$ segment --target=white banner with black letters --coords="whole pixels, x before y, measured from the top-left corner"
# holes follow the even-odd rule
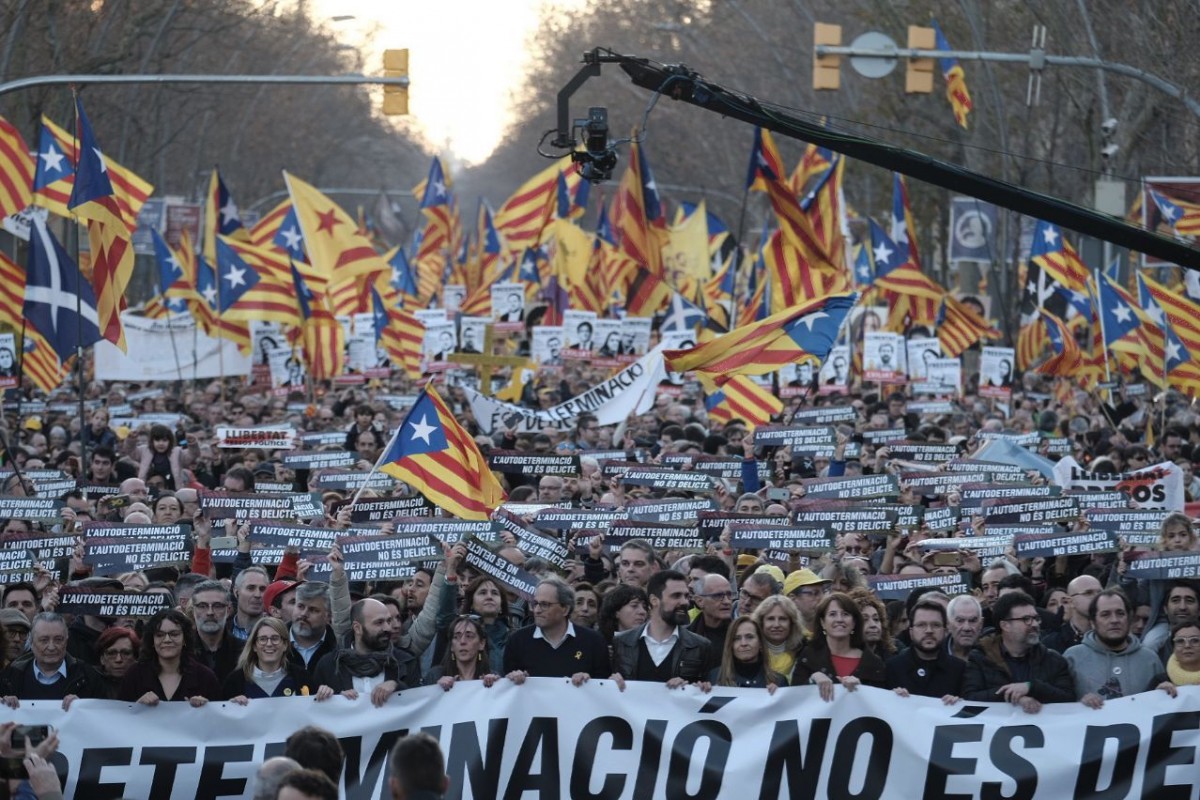
[[[401,693],[382,708],[337,697],[320,704],[306,697],[252,700],[247,707],[215,702],[199,709],[179,702],[150,707],[103,701],[78,701],[65,713],[57,702],[25,702],[9,716],[24,724],[51,724],[60,731],[61,747],[53,762],[67,778],[66,797],[217,798],[250,796],[255,771],[265,758],[281,754],[288,734],[310,723],[334,731],[347,755],[341,796],[355,800],[386,796],[386,753],[398,736],[421,729],[440,739],[451,784],[447,798],[701,798],[712,800],[755,798],[874,798],[1011,797],[1060,799],[1074,797],[1190,797],[1200,765],[1200,687],[1185,687],[1175,699],[1159,691],[1109,701],[1095,712],[1077,703],[1048,705],[1032,716],[1010,705],[961,702],[955,705],[865,688],[822,703],[814,686],[766,691],[717,688],[707,695],[694,688],[671,691],[661,684],[631,682],[622,694],[611,681],[594,680],[578,688],[558,679],[531,679],[520,687],[503,680],[489,690],[477,681],[457,683],[448,694],[435,686]]]

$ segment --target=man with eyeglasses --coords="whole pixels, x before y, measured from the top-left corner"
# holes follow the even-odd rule
[[[1088,615],[1093,629],[1086,634],[1082,643],[1067,650],[1064,656],[1069,664],[1077,698],[1088,708],[1100,709],[1105,701],[1151,690],[1159,683],[1157,678],[1164,670],[1162,662],[1154,653],[1142,647],[1138,639],[1130,633],[1133,604],[1121,589],[1108,589],[1097,594],[1089,604]]]
[[[1071,581],[1067,587],[1070,602],[1065,623],[1056,630],[1043,635],[1042,642],[1046,647],[1060,653],[1064,653],[1070,648],[1082,643],[1086,634],[1092,629],[1089,611],[1092,601],[1101,591],[1103,587],[1098,579],[1089,575],[1082,575]]]
[[[789,574],[784,580],[783,593],[793,601],[800,615],[804,626],[806,638],[810,637],[815,628],[817,609],[825,594],[832,590],[832,581],[820,577],[808,568],[802,568]]]
[[[710,653],[715,654],[718,659],[723,652],[726,636],[732,620],[733,602],[734,593],[728,579],[718,574],[710,573],[693,582],[692,588],[694,601],[700,613],[687,628],[693,632],[705,637],[713,645]],[[719,662],[710,666],[719,666]]]
[[[957,703],[961,694],[966,662],[949,654],[943,645],[947,637],[947,613],[942,604],[934,600],[922,599],[917,602],[910,614],[909,632],[912,646],[887,660],[886,665],[887,686],[903,697],[911,695],[941,698],[946,705]]]
[[[764,600],[779,593],[783,586],[769,574],[762,572],[756,572],[745,578],[738,595],[737,616],[750,616]]]
[[[576,604],[574,588],[558,577],[550,577],[539,581],[529,606],[535,623],[511,633],[504,652],[504,671],[509,679],[519,684],[529,677],[569,677],[574,685],[579,686],[593,676],[603,677],[611,671],[607,645],[601,634],[592,629],[574,625],[569,618]]]
[[[1038,713],[1044,703],[1075,701],[1074,685],[1067,662],[1063,656],[1041,644],[1039,636],[1040,618],[1034,600],[1024,592],[1014,591],[999,596],[992,604],[991,609],[997,631],[981,638],[976,649],[972,651],[965,677],[962,697],[966,700],[991,702],[1004,701],[1020,707],[1026,713]]]
[[[242,649],[242,643],[235,640],[229,633],[229,620],[232,607],[232,599],[227,589],[218,581],[208,580],[196,585],[192,593],[189,605],[189,611],[195,625],[199,644],[196,655],[198,660],[222,679],[235,669]]]
[[[68,631],[66,621],[61,615],[51,612],[42,612],[34,617],[30,637],[31,651],[0,672],[0,694],[3,704],[13,709],[20,708],[20,699],[33,700],[61,700],[63,709],[67,710],[76,698],[103,698],[107,696],[102,679],[94,669],[82,661],[71,656],[67,653]]]

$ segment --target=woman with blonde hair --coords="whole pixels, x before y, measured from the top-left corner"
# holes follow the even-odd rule
[[[791,599],[780,595],[772,595],[761,602],[751,617],[759,624],[767,652],[768,667],[773,672],[783,676],[790,682],[797,653],[804,640],[804,629],[800,615]]]
[[[308,696],[314,693],[303,668],[288,659],[288,655],[291,648],[288,629],[281,620],[265,615],[258,620],[252,628],[239,658],[237,668],[224,680],[223,691],[225,697],[235,703],[245,706],[251,698]]]

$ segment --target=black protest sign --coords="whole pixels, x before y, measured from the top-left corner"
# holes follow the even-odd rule
[[[630,470],[641,468],[642,463],[634,461],[621,461],[611,460],[602,462],[601,469],[602,475],[606,477],[618,477],[623,475]]]
[[[952,491],[957,491],[964,485],[968,483],[976,483],[986,481],[988,475],[982,472],[974,473],[959,473],[943,471],[924,472],[914,471],[901,472],[900,481],[916,493],[926,496],[944,495]]]
[[[68,587],[61,590],[59,604],[56,610],[61,613],[96,616],[104,618],[149,617],[171,606],[170,595],[161,592],[147,593],[129,592],[95,591],[79,588]]]
[[[1129,495],[1118,490],[1106,491],[1094,491],[1082,489],[1070,489],[1067,494],[1075,499],[1081,509],[1085,511],[1092,509],[1118,509],[1131,507]]]
[[[57,499],[24,497],[0,497],[0,518],[46,521],[58,521],[61,517],[61,510],[64,506],[63,502]]]
[[[627,518],[625,510],[612,508],[580,509],[547,508],[537,512],[533,517],[533,525],[538,528],[552,530],[606,530],[617,520]]]
[[[746,524],[746,525],[781,524],[787,522],[785,517],[767,517],[760,515],[720,511],[700,512],[698,529],[701,537],[706,541],[710,541],[718,539],[727,525]]]
[[[593,458],[602,466],[609,462],[627,462],[632,463],[644,461],[645,452],[639,449],[628,451],[616,449],[577,450],[577,455],[581,458]]]
[[[1074,498],[1067,496],[1040,500],[1024,501],[990,500],[984,501],[981,511],[986,522],[1008,523],[1021,524],[1072,519],[1078,516],[1079,510]]]
[[[899,487],[897,476],[890,474],[875,474],[850,477],[820,478],[804,479],[805,497],[841,499],[845,500],[881,497],[893,497],[898,495]]]
[[[50,469],[31,469],[20,472],[22,478],[32,483],[38,497],[43,498],[56,498],[77,488],[77,480],[60,470]],[[16,474],[12,469],[0,469],[0,483],[7,481]]]
[[[467,545],[466,564],[478,571],[493,578],[503,586],[515,592],[527,600],[532,600],[538,583],[538,577],[510,562],[478,541],[468,540]]]
[[[625,510],[629,519],[638,522],[651,522],[681,524],[697,524],[701,512],[712,511],[717,508],[715,501],[705,498],[696,499],[672,499],[658,500],[650,499],[636,500],[628,503]]]
[[[335,529],[294,526],[264,522],[254,522],[250,524],[249,539],[252,545],[271,547],[292,547],[303,551],[318,550],[327,551],[345,531]]]
[[[287,481],[275,481],[255,480],[255,493],[284,494],[295,492],[295,483]]]
[[[793,526],[761,524],[736,523],[731,526],[731,546],[737,549],[774,549],[784,551],[803,551],[807,553],[819,555],[833,551],[834,545],[834,534],[828,528],[797,525]]]
[[[83,526],[82,533],[85,538],[98,537],[150,539],[158,537],[189,537],[191,533],[191,525],[182,523],[158,525],[147,525],[104,522],[86,522]]]
[[[1126,554],[1125,559],[1127,564],[1126,577],[1157,580],[1194,579],[1200,576],[1200,553],[1193,552],[1185,553],[1174,553],[1147,551],[1136,551]]]
[[[324,490],[345,490],[356,491],[362,488],[366,488],[383,491],[390,491],[398,485],[398,481],[388,474],[381,472],[352,471],[331,469],[323,471],[316,475],[312,483],[317,487]]]
[[[55,560],[73,556],[75,549],[75,537],[60,535],[42,536],[33,535],[27,536],[18,534],[4,537],[0,549],[0,572],[9,583],[31,576],[39,566],[50,567]],[[18,572],[23,578],[17,578]]]
[[[345,443],[347,432],[331,431],[325,431],[323,432],[315,432],[303,433],[299,435],[299,442],[302,447],[307,448],[312,448],[326,446],[335,446],[342,447]]]
[[[494,542],[498,540],[499,525],[489,520],[425,519],[418,517],[399,518],[394,521],[396,535],[405,535],[409,536],[424,535],[431,536],[449,546],[472,537],[489,542]]]
[[[325,510],[318,492],[281,495],[261,495],[254,493],[202,492],[199,499],[199,506],[206,519],[306,519],[324,518]]]
[[[663,469],[654,469],[641,466],[624,472],[620,479],[623,486],[645,486],[657,490],[696,492],[709,492],[713,487],[713,478],[704,473]]]
[[[177,536],[158,536],[150,538],[116,537],[91,537],[85,542],[83,559],[84,563],[92,566],[95,574],[109,576],[126,572],[143,570],[153,566],[186,562],[191,558],[186,536],[181,534]]]
[[[831,406],[799,410],[793,413],[790,421],[794,425],[826,425],[838,423],[855,423],[858,418],[858,413],[852,406],[847,405],[843,406]]]
[[[409,535],[401,536],[382,534],[365,534],[340,537],[337,541],[346,564],[379,563],[420,563],[425,561],[442,559],[444,553],[441,544],[428,535]]]
[[[257,546],[251,549],[251,557],[255,563],[266,565],[279,563],[287,553],[287,549],[283,546]],[[211,552],[211,560],[216,564],[235,563],[239,550],[233,548],[213,548]]]
[[[787,445],[798,449],[831,447],[836,444],[835,429],[828,425],[790,425],[786,426],[760,426],[754,430],[754,444],[759,447],[768,446],[782,447]]]
[[[957,529],[961,516],[960,511],[958,507],[946,505],[934,508],[926,508],[923,513],[922,522],[925,527],[934,532],[945,532]]]
[[[811,500],[805,499],[793,505],[796,520],[810,526],[824,526],[839,533],[851,532],[870,534],[890,534],[896,526],[899,515],[895,508],[868,505],[836,500]]]
[[[569,454],[535,454],[509,450],[490,450],[486,456],[490,470],[496,471],[536,476],[548,475],[561,476],[574,476],[580,473],[579,455]]]
[[[302,450],[283,454],[281,461],[284,467],[295,470],[307,469],[312,470],[331,468],[353,467],[359,459],[355,453],[340,450],[332,451],[320,451]]]
[[[960,572],[952,574],[938,574],[922,576],[874,575],[868,577],[868,587],[881,600],[905,600],[913,590],[923,588],[934,588],[951,597],[970,592],[970,586],[966,576]]]
[[[740,480],[742,476],[744,460],[736,457],[708,456],[698,456],[691,460],[693,471],[703,473],[715,477],[736,480]],[[755,461],[756,470],[761,482],[769,479],[772,467],[771,463],[767,461]]]
[[[911,401],[906,404],[905,408],[908,413],[912,413],[920,415],[934,415],[951,414],[959,410],[954,403],[950,401]]]
[[[1090,527],[1114,531],[1123,539],[1126,544],[1135,548],[1157,549],[1159,542],[1162,523],[1168,515],[1175,512],[1164,509],[1131,509],[1123,508],[1119,506],[1100,509],[1085,509],[1084,513]],[[1116,492],[1127,499],[1127,494]]]
[[[419,562],[384,562],[358,561],[360,562],[346,562],[344,566],[348,582],[359,582],[389,580],[406,580],[412,578],[421,566]],[[332,573],[332,565],[325,554],[312,554],[308,559],[313,563],[306,574],[306,580],[329,583]]]
[[[988,483],[971,482],[963,484],[961,492],[961,505],[964,510],[980,508],[987,499],[1009,500],[1030,500],[1042,498],[1058,497],[1062,495],[1061,487],[1051,484],[1035,485],[1028,482]]]
[[[896,441],[904,441],[907,432],[904,427],[879,430],[864,430],[861,435],[864,441],[875,444],[884,443],[888,443]]]
[[[954,472],[982,473],[987,476],[984,480],[990,482],[1003,482],[1022,481],[1027,479],[1025,468],[1015,465],[965,458],[947,461],[942,467],[945,471]]]
[[[926,551],[970,551],[983,560],[1005,555],[1013,544],[1013,537],[1009,535],[985,535],[962,537],[925,539],[919,543],[919,547]]]
[[[615,550],[630,540],[637,539],[646,540],[656,550],[677,550],[681,549],[700,550],[705,549],[706,541],[700,536],[697,528],[688,526],[680,526],[662,523],[638,523],[626,520],[622,520],[614,523],[604,535],[605,543]]]
[[[939,463],[948,461],[956,457],[958,450],[957,445],[945,444],[932,444],[905,441],[887,445],[889,458],[900,460],[918,462]]]
[[[567,545],[561,540],[547,536],[540,532],[526,527],[517,516],[498,510],[493,518],[516,538],[518,548],[528,556],[541,558],[558,568],[565,568],[567,559],[570,555]]]
[[[383,499],[361,498],[351,507],[351,522],[374,522],[391,520],[397,517],[431,517],[435,506],[420,494],[412,497]]]
[[[1046,534],[1025,534],[1014,537],[1017,558],[1055,557],[1096,553],[1115,552],[1119,547],[1116,532],[1109,530],[1096,529],[1091,530]]]

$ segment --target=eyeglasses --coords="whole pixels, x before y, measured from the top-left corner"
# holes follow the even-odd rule
[[[730,600],[734,597],[732,591],[721,591],[723,592],[704,593],[696,595],[696,596],[709,599]]]
[[[193,603],[192,606],[197,610],[203,613],[206,613],[212,611],[221,611],[228,608],[230,604],[223,602],[216,602],[214,603]]]
[[[1020,617],[1014,617],[1008,618],[1003,621],[1018,622],[1028,625],[1040,624],[1041,620],[1039,616],[1035,615],[1028,615]]]
[[[762,603],[766,598],[755,595],[745,590],[739,592],[739,599],[745,603]]]
[[[278,635],[266,635],[264,636],[259,636],[255,639],[258,644],[282,644],[283,638]]]
[[[546,602],[534,600],[528,603],[529,608],[534,610],[547,609],[563,604],[556,602]]]
[[[156,640],[163,640],[167,639],[172,640],[176,640],[181,639],[183,635],[183,630],[178,630],[164,631],[157,631],[154,636]]]
[[[134,651],[130,649],[111,649],[104,652],[104,656],[116,659],[130,659],[134,657]]]
[[[1175,637],[1173,641],[1174,646],[1178,648],[1187,647],[1193,647],[1200,646],[1200,637]]]

